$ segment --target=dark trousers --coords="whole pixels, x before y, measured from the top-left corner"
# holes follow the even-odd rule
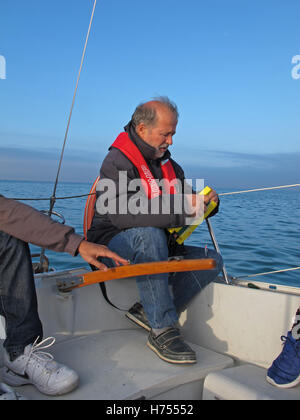
[[[35,287],[30,253],[28,244],[21,241],[5,233],[0,231],[0,314],[5,318],[6,324],[6,338],[4,345],[7,351],[13,359],[17,357],[23,353],[26,346],[33,343],[37,337],[42,338],[43,332],[41,322],[38,315],[37,299]]]

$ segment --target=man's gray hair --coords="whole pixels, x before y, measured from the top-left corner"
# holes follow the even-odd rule
[[[139,105],[136,109],[132,117],[132,122],[135,128],[136,127],[143,122],[147,126],[155,126],[157,121],[157,117],[156,108],[150,105],[146,102]],[[154,98],[153,101],[157,101],[163,105],[173,113],[177,120],[179,119],[179,114],[178,109],[175,103],[171,101],[168,97],[160,96],[161,97]]]

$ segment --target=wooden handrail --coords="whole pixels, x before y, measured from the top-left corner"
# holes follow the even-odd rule
[[[152,262],[111,268],[106,271],[97,271],[89,273],[83,275],[83,284],[78,287],[82,287],[93,284],[104,282],[115,279],[120,279],[152,274],[156,274],[177,272],[210,270],[216,268],[216,262],[212,259],[198,259],[186,260],[175,260],[159,262]]]
[[[70,291],[70,290],[104,282],[116,279],[133,278],[138,276],[159,274],[166,273],[196,271],[210,270],[216,268],[216,262],[212,259],[191,259],[187,260],[181,259],[183,260],[176,260],[157,262],[153,262],[122,266],[107,269],[107,271],[96,271],[83,274],[79,276],[72,277],[69,282],[67,279],[61,281],[60,279],[58,286],[61,291]]]

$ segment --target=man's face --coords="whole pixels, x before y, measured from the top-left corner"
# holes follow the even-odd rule
[[[169,146],[173,145],[173,137],[176,133],[176,129],[178,121],[172,112],[167,109],[159,109],[157,112],[157,122],[155,126],[149,127],[143,124],[139,125],[136,130],[139,135],[146,143],[150,145],[156,149],[156,158],[160,158],[163,157]]]

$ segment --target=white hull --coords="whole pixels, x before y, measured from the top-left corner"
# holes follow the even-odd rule
[[[287,334],[300,301],[300,289],[277,286],[277,290],[268,290],[269,286],[260,283],[266,290],[248,288],[246,282],[230,285],[216,282],[207,287],[192,303],[187,311],[183,313],[180,320],[184,337],[198,353],[198,364],[193,366],[175,366],[162,361],[146,346],[147,332],[131,324],[124,316],[125,312],[121,312],[108,305],[104,299],[98,285],[82,288],[69,293],[60,293],[56,286],[57,275],[62,273],[52,273],[36,277],[40,314],[44,327],[44,336],[54,336],[57,340],[52,352],[57,360],[70,366],[79,373],[81,380],[79,388],[74,392],[59,399],[80,400],[92,399],[109,400],[161,399],[170,400],[233,399],[300,399],[300,386],[290,390],[279,390],[265,381],[266,370],[281,351],[280,337]],[[107,286],[109,296],[116,305],[125,309],[129,307],[139,299],[134,279],[108,281]],[[18,391],[30,399],[42,399],[47,398],[30,386],[27,386]],[[0,349],[0,365],[2,356]]]

